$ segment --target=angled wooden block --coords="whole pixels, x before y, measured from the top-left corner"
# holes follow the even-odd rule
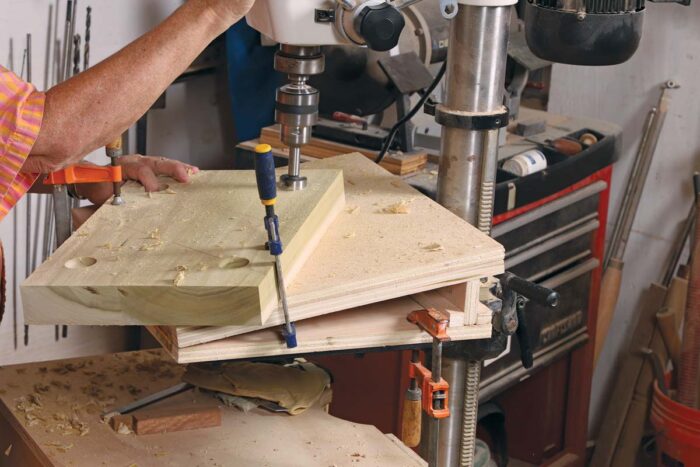
[[[191,184],[183,185],[170,181],[170,188],[148,195],[136,184],[125,185],[124,194],[127,204],[123,206],[105,205],[22,284],[21,289],[26,321],[32,324],[129,325],[191,325],[195,326],[258,325],[265,323],[278,301],[273,259],[264,248],[267,237],[263,223],[264,209],[259,200],[253,171],[204,171],[194,176]],[[282,259],[286,280],[290,283],[335,216],[345,206],[342,170],[305,170],[310,185],[306,190],[295,192],[280,191],[276,210],[280,218],[280,233],[285,249]]]

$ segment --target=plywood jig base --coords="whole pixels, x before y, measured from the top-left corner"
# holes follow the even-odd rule
[[[346,206],[337,216],[305,263],[296,279],[288,288],[289,310],[293,320],[299,322],[306,319],[459,284],[460,295],[472,297],[468,303],[474,303],[478,294],[479,279],[490,275],[502,273],[504,269],[504,251],[501,245],[466,222],[360,154],[350,154],[303,164],[303,172],[321,168],[342,170],[344,175]],[[181,327],[153,331],[156,335],[167,336],[173,346],[180,349],[276,326],[284,322],[282,311],[278,306],[263,325],[255,324],[214,327]],[[465,310],[465,325],[477,325],[477,309],[468,306]]]
[[[149,328],[153,335],[177,362],[183,364],[190,363],[290,355],[303,355],[320,352],[329,352],[431,344],[432,337],[407,320],[408,313],[428,307],[435,307],[447,310],[452,315],[448,334],[453,341],[458,341],[490,338],[492,333],[491,312],[486,306],[476,303],[469,303],[468,308],[476,311],[478,323],[464,326],[465,313],[443,298],[436,290],[411,297],[404,297],[296,322],[298,347],[291,349],[287,348],[278,328],[271,328],[197,345],[179,348],[172,328],[162,327]]]
[[[259,200],[253,171],[205,171],[194,175],[191,183],[184,185],[169,180],[170,185],[160,192],[146,194],[140,186],[129,184],[123,189],[126,205],[120,206],[104,205],[21,285],[25,316],[29,324],[140,325],[238,325],[259,326],[265,323],[278,302],[273,259],[264,248],[267,237],[263,223],[265,211]],[[297,192],[279,191],[277,212],[280,217],[280,235],[285,245],[282,261],[287,282],[291,282],[333,219],[344,206],[342,172],[336,169],[305,170],[310,185],[308,189]]]
[[[374,427],[344,421],[315,408],[296,416],[276,414],[257,409],[245,414],[233,408],[222,408],[222,424],[218,427],[151,435],[118,434],[106,423],[100,422],[100,412],[125,404],[179,383],[183,369],[168,359],[161,351],[147,351],[1,368],[0,373],[0,466],[65,466],[88,467],[103,465],[151,467],[172,466],[214,466],[241,467],[256,466],[283,467],[292,465],[326,467],[332,465],[342,466],[415,467],[428,465],[393,437],[385,435]],[[176,396],[192,403],[212,403],[204,394],[189,392]],[[160,404],[175,404],[174,398]]]

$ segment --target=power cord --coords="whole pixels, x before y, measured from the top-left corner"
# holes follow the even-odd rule
[[[381,163],[393,143],[393,141],[400,128],[404,125],[417,114],[419,110],[423,107],[445,74],[447,62],[445,61],[432,82],[423,95],[413,108],[392,127],[385,141],[381,150],[375,160],[377,164]]]

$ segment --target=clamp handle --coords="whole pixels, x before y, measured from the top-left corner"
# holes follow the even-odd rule
[[[527,299],[543,306],[554,307],[558,306],[559,294],[553,290],[527,280],[509,272],[506,272],[498,277],[500,281],[502,288],[506,289],[510,289]]]
[[[260,199],[262,204],[266,206],[275,206],[277,195],[277,190],[275,168],[274,159],[271,146],[267,144],[261,144],[256,146],[254,163],[257,185]]]
[[[545,307],[553,308],[558,305],[559,295],[556,291],[534,283],[511,273],[507,272],[499,276],[503,306],[501,313],[502,331],[509,335],[516,334],[519,342],[521,362],[524,368],[528,369],[532,367],[534,362],[533,348],[528,330],[527,318],[525,312],[526,302],[531,301]]]

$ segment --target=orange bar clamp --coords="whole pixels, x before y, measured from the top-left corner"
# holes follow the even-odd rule
[[[100,166],[88,164],[75,164],[58,171],[50,173],[43,182],[48,185],[82,184],[87,183],[113,183],[122,181],[122,166]]]

